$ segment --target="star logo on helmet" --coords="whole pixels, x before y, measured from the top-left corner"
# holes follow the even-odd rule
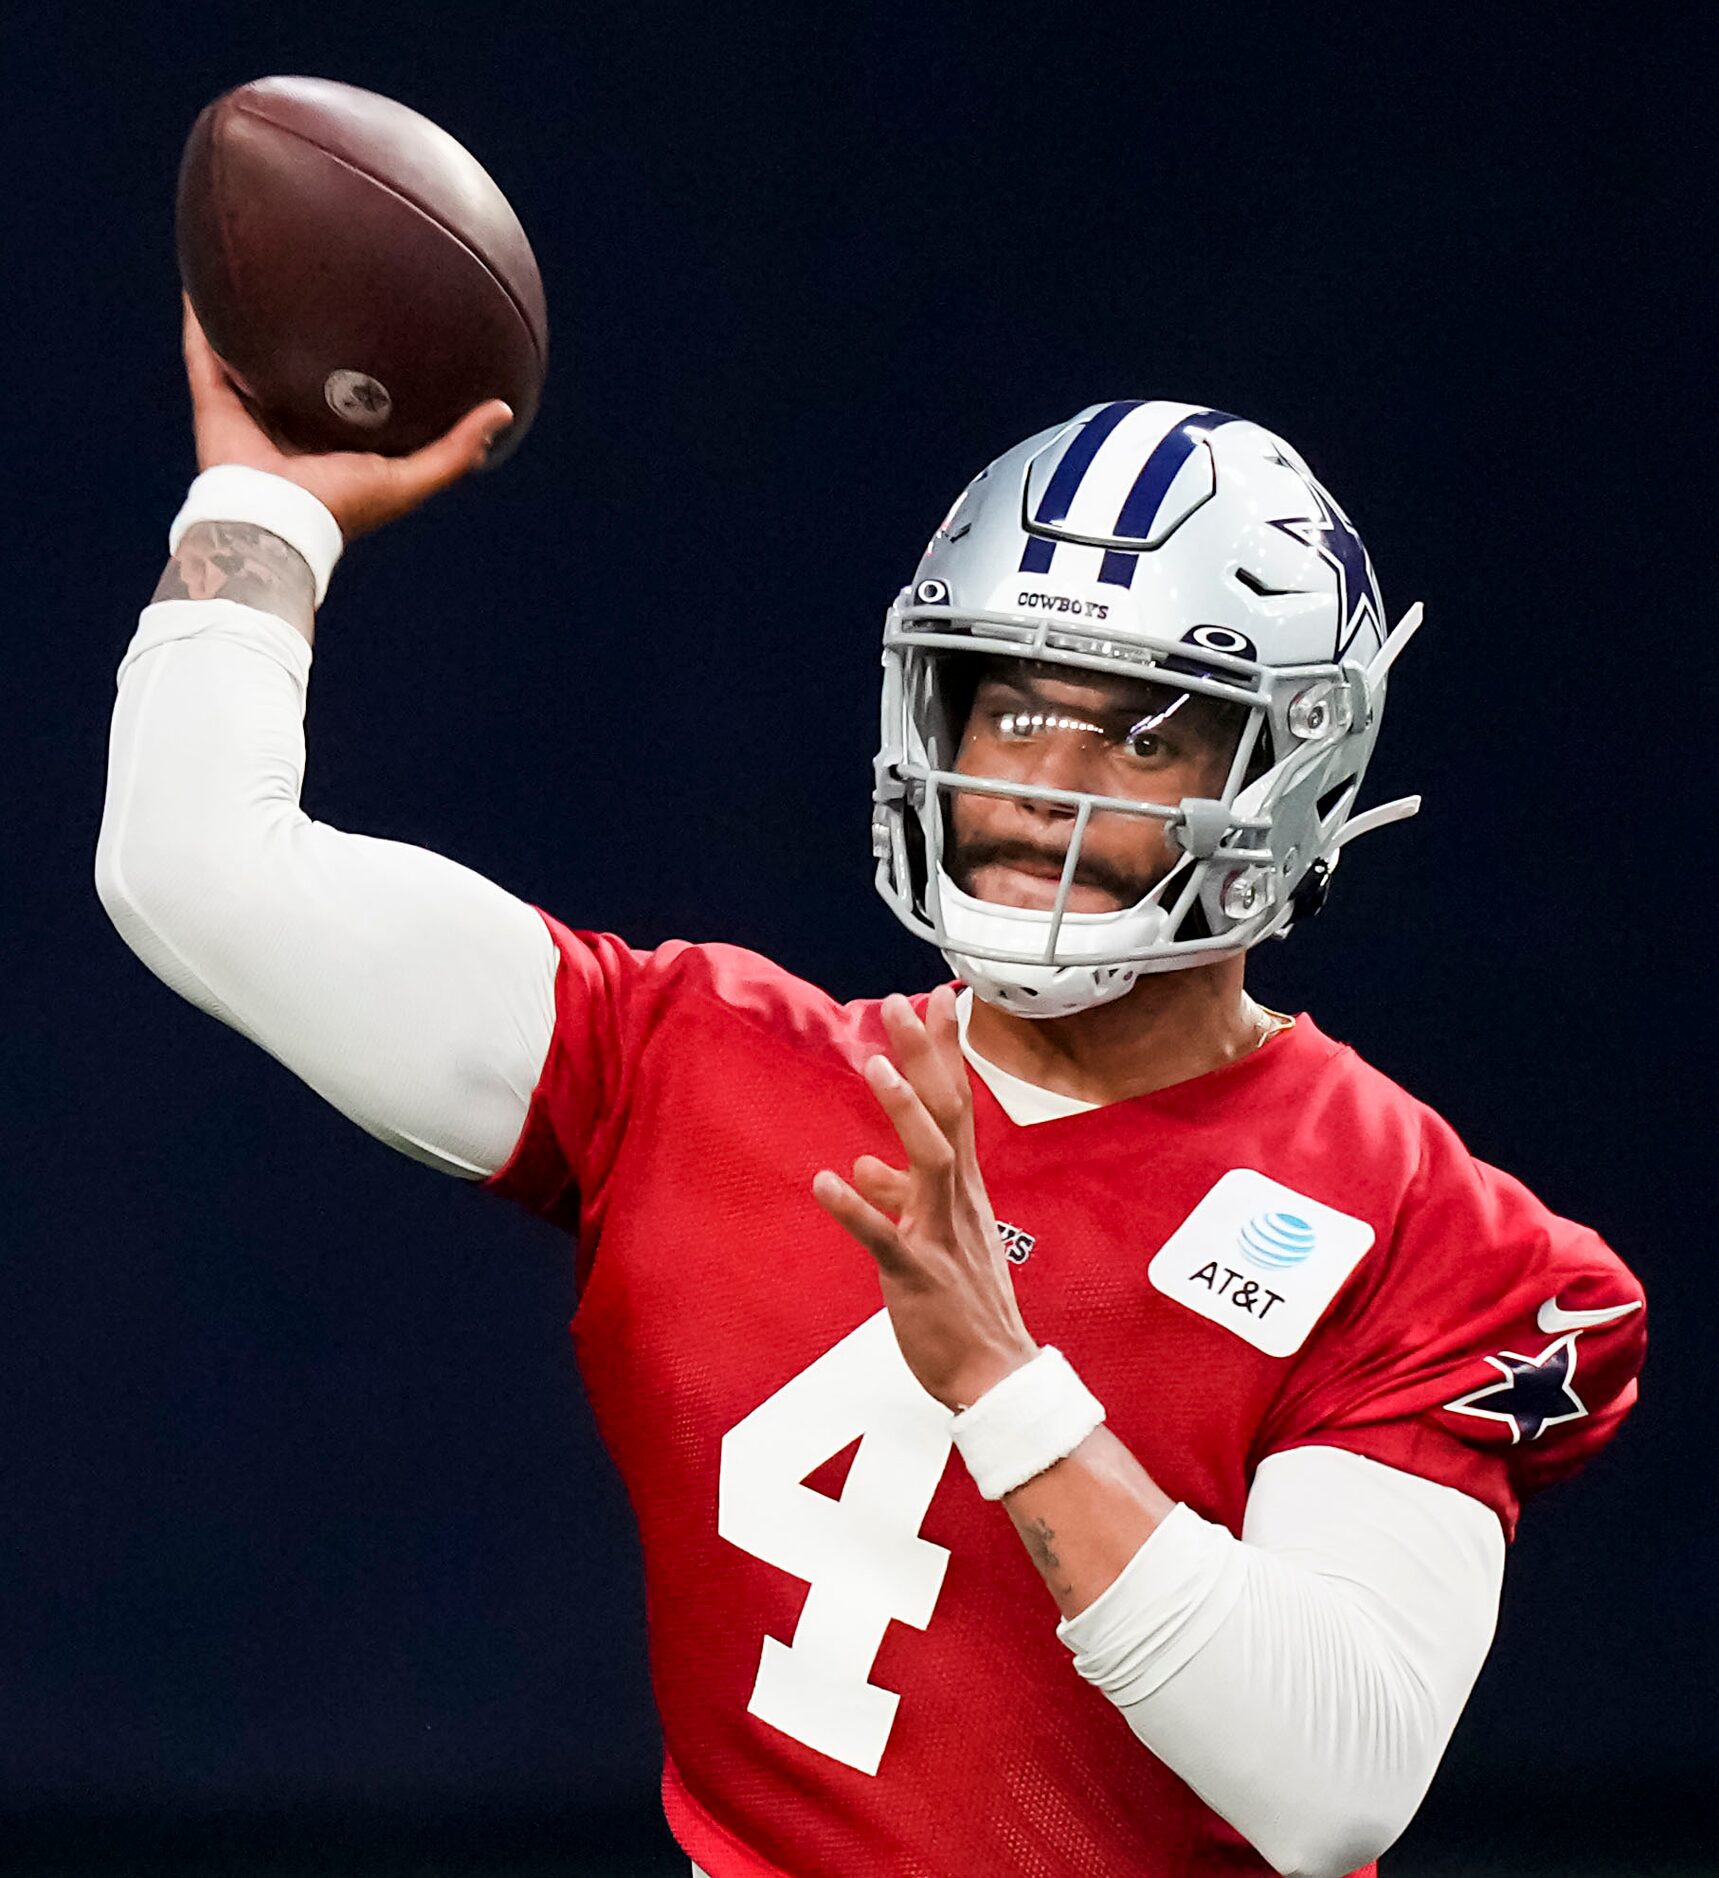
[[[1314,481],[1298,472],[1316,511],[1312,516],[1273,519],[1268,524],[1316,551],[1334,568],[1338,584],[1339,624],[1333,658],[1341,661],[1362,629],[1370,623],[1378,637],[1383,640],[1382,605],[1371,565],[1364,546],[1347,517]],[[1287,468],[1295,468],[1280,456],[1276,459]]]

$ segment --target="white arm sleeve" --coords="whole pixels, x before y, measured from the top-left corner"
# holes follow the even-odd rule
[[[403,1153],[454,1175],[482,1179],[506,1162],[520,1134],[554,1026],[555,946],[535,910],[474,872],[422,848],[343,832],[305,816],[299,805],[306,754],[302,729],[312,648],[280,618],[230,601],[179,601],[149,605],[119,669],[105,809],[96,855],[96,891],[124,941],[171,988],[260,1045],[362,1128]]]
[[[1340,1878],[1381,1855],[1409,1824],[1430,1782],[1492,1640],[1501,1589],[1505,1541],[1494,1512],[1468,1495],[1343,1450],[1307,1446],[1268,1457],[1257,1470],[1239,1539],[1179,1504],[1096,1602],[1058,1627],[1079,1672],[1117,1702],[1137,1737],[1283,1874],[1303,1878]]]

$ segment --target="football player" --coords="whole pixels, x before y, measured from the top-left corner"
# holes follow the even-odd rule
[[[671,1829],[709,1878],[1074,1878],[1367,1871],[1415,1813],[1486,1652],[1520,1503],[1602,1446],[1633,1403],[1645,1339],[1641,1288],[1605,1244],[1466,1151],[1451,1128],[1303,1016],[1264,1010],[1244,989],[1247,951],[1316,911],[1346,840],[1415,804],[1354,812],[1393,665],[1420,613],[1389,630],[1369,558],[1347,517],[1288,443],[1225,412],[1156,401],[1102,403],[1006,452],[968,487],[887,616],[874,829],[878,888],[896,915],[945,954],[954,984],[845,1006],[745,950],[674,943],[647,951],[567,925],[435,854],[314,823],[298,807],[315,612],[344,539],[389,520],[472,466],[506,408],[488,405],[415,459],[283,456],[250,419],[189,318],[186,345],[201,472],[170,535],[171,562],[122,662],[96,883],[122,937],[165,982],[272,1053],[363,1127],[406,1154],[522,1203],[572,1236],[581,1297],[574,1329],[592,1404],[640,1520]]]

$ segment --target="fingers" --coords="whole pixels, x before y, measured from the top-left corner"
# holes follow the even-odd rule
[[[226,368],[204,334],[188,296],[183,296],[182,347],[194,408],[203,417],[236,414],[249,423],[249,416]]]
[[[219,362],[202,329],[188,294],[182,294],[182,349],[189,383],[195,401],[225,395],[234,396],[221,370]]]
[[[954,992],[942,986],[929,998],[923,1022],[906,998],[894,994],[883,1002],[882,1013],[895,1060],[941,1130],[958,1146],[966,1139],[971,1121],[971,1091],[960,1046]]]
[[[852,1185],[873,1206],[894,1217],[899,1217],[907,1204],[911,1191],[911,1176],[870,1154],[861,1156],[853,1165]]]
[[[851,1184],[826,1169],[813,1182],[814,1198],[894,1277],[907,1282],[920,1272],[917,1236],[929,1231],[935,1243],[954,1242],[970,1209],[974,1163],[971,1093],[960,1048],[954,993],[943,987],[929,999],[923,1023],[906,998],[890,997],[883,1006],[884,1025],[896,1063],[882,1053],[871,1056],[862,1067],[865,1079],[893,1125],[908,1158],[905,1172],[868,1153],[854,1162]]]
[[[256,446],[263,445],[265,455],[275,453],[245,407],[226,370],[204,334],[188,296],[183,294],[182,347],[193,412],[193,424],[201,468],[214,461],[247,460],[257,455]]]
[[[881,1268],[892,1273],[901,1272],[906,1264],[896,1226],[890,1219],[832,1171],[823,1169],[815,1176],[812,1186],[813,1196],[820,1206],[873,1256]]]
[[[884,1056],[876,1055],[867,1060],[864,1072],[868,1084],[896,1130],[909,1159],[911,1172],[930,1183],[934,1189],[946,1190],[952,1185],[957,1163],[957,1149],[948,1132],[934,1118],[918,1091]]]
[[[514,420],[511,408],[502,400],[491,400],[470,412],[440,438],[396,462],[400,480],[410,488],[415,501],[429,498],[482,464],[494,439]]]

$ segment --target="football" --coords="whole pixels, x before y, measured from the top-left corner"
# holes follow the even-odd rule
[[[343,83],[306,77],[269,77],[230,90],[200,112],[186,145],[178,179],[176,229],[180,276],[205,333],[253,412],[283,444],[302,451],[365,450],[401,456],[436,438],[483,400],[500,397],[512,407],[515,421],[494,446],[492,463],[518,446],[538,407],[547,359],[547,314],[539,269],[520,222],[499,187],[461,144],[429,120],[394,100]]]

